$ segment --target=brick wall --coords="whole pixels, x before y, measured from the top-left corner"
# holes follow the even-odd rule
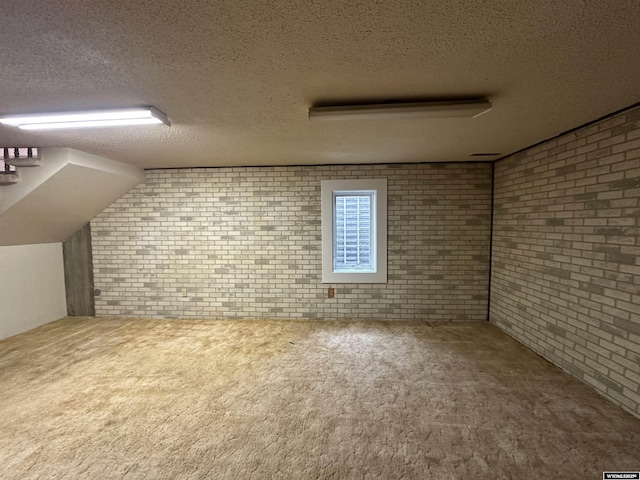
[[[499,161],[495,165],[495,183],[490,320],[498,327],[635,414],[640,413],[640,110],[636,108]]]
[[[487,163],[240,168],[161,170],[147,172],[147,181],[110,206],[92,222],[95,286],[103,292],[96,300],[97,314],[160,317],[252,318],[481,320],[487,317],[488,272],[491,196],[491,165]],[[320,183],[321,179],[370,178],[388,178],[388,284],[335,284],[336,298],[326,299],[327,284],[321,284],[321,232]]]

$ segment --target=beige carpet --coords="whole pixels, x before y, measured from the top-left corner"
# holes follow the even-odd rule
[[[5,479],[380,479],[600,479],[604,469],[640,469],[640,419],[634,418],[486,323],[452,324],[357,322],[140,320],[69,318],[0,342],[0,478]]]

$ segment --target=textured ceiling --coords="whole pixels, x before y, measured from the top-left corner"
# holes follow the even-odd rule
[[[146,105],[153,105],[167,114],[173,125],[29,133],[0,126],[0,146],[65,146],[144,167],[452,161],[472,160],[472,153],[497,152],[505,155],[640,101],[640,5],[639,1],[553,0],[520,1],[474,0],[455,1],[341,0],[294,1],[276,0],[100,0],[0,0],[0,114]],[[492,111],[475,119],[413,119],[310,123],[307,118],[308,106],[329,103],[450,98],[486,96],[494,103]]]

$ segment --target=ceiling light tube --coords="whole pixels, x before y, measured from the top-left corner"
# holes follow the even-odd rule
[[[159,119],[151,118],[141,118],[137,119],[134,118],[130,119],[98,120],[70,122],[46,123],[22,124],[18,127],[25,130],[48,130],[55,129],[78,128],[107,127],[112,126],[148,125],[151,124],[158,124],[162,123]]]
[[[153,107],[145,107],[143,108],[134,108],[92,111],[35,114],[29,115],[16,115],[0,117],[0,123],[28,130],[46,129],[79,128],[101,127],[131,125],[161,124],[171,125],[165,114]]]
[[[492,105],[490,101],[483,99],[478,100],[435,101],[431,102],[398,103],[378,104],[325,106],[309,108],[309,120],[314,121],[387,119],[408,118],[436,118],[459,117],[474,118],[490,110]]]

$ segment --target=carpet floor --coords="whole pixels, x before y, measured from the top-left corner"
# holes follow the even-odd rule
[[[0,479],[438,479],[599,479],[604,470],[640,470],[640,419],[633,417],[487,323],[364,322],[139,320],[70,317],[0,342]]]

